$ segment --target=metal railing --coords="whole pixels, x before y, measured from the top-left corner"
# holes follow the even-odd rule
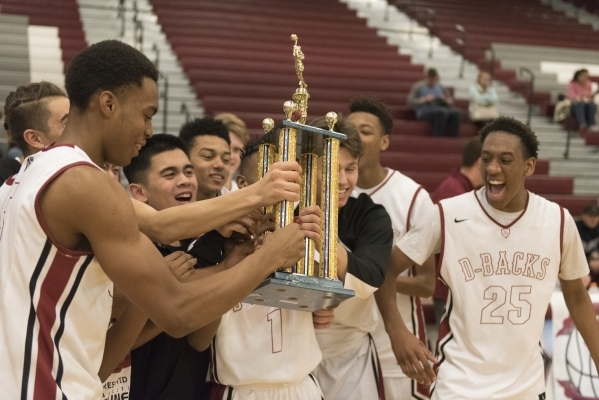
[[[495,75],[496,58],[496,54],[492,46],[491,48],[490,46],[489,50],[491,54],[490,65],[489,72],[492,80],[496,79],[495,78],[494,73]]]
[[[121,21],[121,26],[120,37],[123,38],[125,33],[126,23],[126,19],[125,10],[126,12],[125,1],[127,0],[119,0],[119,4],[117,8],[117,16]]]
[[[185,115],[185,123],[187,123],[191,120],[191,116],[188,108],[186,104],[186,103],[183,102],[182,104],[181,102],[180,113]]]
[[[137,0],[133,4],[133,9],[134,13],[133,18],[133,24],[134,30],[133,35],[134,45],[139,51],[143,52],[144,33],[144,29],[143,22],[139,18],[139,10],[137,4]]]
[[[155,42],[152,47],[152,50],[156,55],[154,63],[159,75],[159,80],[162,79],[163,85],[163,90],[159,96],[163,101],[163,108],[162,112],[163,122],[162,120],[163,126],[162,133],[167,133],[168,125],[168,103],[169,81],[168,77],[165,73],[161,72],[159,68],[160,64],[160,50],[157,44]]]
[[[465,61],[466,54],[467,36],[467,32],[465,28],[460,24],[456,24],[455,27],[458,32],[461,33],[461,37],[456,38],[456,42],[462,49],[461,53],[462,55],[459,72],[459,79],[463,79],[464,75]]]
[[[425,23],[426,26],[429,31],[429,48],[428,57],[431,58],[433,57],[433,50],[434,38],[435,24],[436,14],[434,10],[430,8],[426,8],[427,19]]]
[[[529,128],[531,124],[532,111],[534,99],[534,86],[535,76],[533,72],[529,69],[525,67],[520,67],[519,71],[521,75],[526,74],[530,75],[530,81],[528,97],[528,110],[527,121],[526,123]]]

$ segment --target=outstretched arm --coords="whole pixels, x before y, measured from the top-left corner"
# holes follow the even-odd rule
[[[435,380],[435,375],[429,362],[437,363],[437,361],[423,343],[410,332],[405,325],[397,307],[396,298],[396,281],[400,273],[414,264],[398,247],[394,246],[392,252],[391,261],[389,265],[383,285],[375,293],[375,298],[383,319],[386,332],[389,336],[394,354],[405,375],[428,387]]]
[[[164,244],[169,244],[178,240],[196,237],[242,217],[258,208],[272,205],[283,200],[295,201],[299,200],[299,187],[301,167],[295,162],[282,162],[273,164],[264,178],[254,184],[231,193],[211,199],[157,211],[144,203],[131,199],[137,218],[140,231],[149,237],[152,241]]]
[[[274,270],[294,263],[303,256],[304,233],[300,231],[298,223],[272,233],[260,249],[231,269],[207,278],[184,284],[178,282],[168,269],[166,263],[150,240],[139,232],[134,210],[124,190],[101,170],[85,166],[78,166],[67,170],[46,188],[40,202],[43,215],[54,240],[61,246],[74,250],[91,247],[105,273],[120,288],[127,298],[153,321],[159,327],[173,337],[181,337],[215,320],[240,301]]]
[[[560,279],[565,302],[573,321],[584,340],[588,348],[597,370],[599,370],[599,325],[594,308],[589,295],[582,282],[581,279],[569,280],[564,280]]]
[[[433,295],[436,283],[435,274],[435,256],[433,255],[421,265],[415,265],[415,270],[413,276],[407,276],[399,275],[396,280],[396,289],[398,293],[415,297],[427,298]]]

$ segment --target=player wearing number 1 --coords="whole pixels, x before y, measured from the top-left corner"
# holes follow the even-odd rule
[[[437,381],[431,391],[433,400],[506,399],[545,399],[543,367],[539,342],[550,298],[559,277],[567,306],[592,355],[596,366],[599,362],[599,329],[590,299],[580,279],[588,273],[584,253],[572,218],[567,210],[526,190],[523,183],[534,171],[538,150],[538,142],[534,133],[526,126],[512,118],[500,117],[483,128],[480,133],[482,142],[481,169],[484,187],[479,190],[441,201],[438,206],[430,209],[427,216],[399,242],[398,246],[405,255],[404,264],[421,263],[433,252],[440,252],[440,278],[448,286],[449,292],[439,332],[437,355],[439,359]],[[414,376],[422,375],[423,365],[412,361],[421,349],[407,345],[405,350],[406,356],[399,364]]]

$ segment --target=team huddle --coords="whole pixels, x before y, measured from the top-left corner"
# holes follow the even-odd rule
[[[386,106],[377,99],[359,98],[349,104],[350,113],[335,124],[334,130],[347,136],[339,151],[337,278],[356,295],[334,308],[310,313],[241,302],[274,271],[291,266],[303,257],[305,238],[321,240],[321,211],[316,205],[297,210],[293,224],[275,230],[275,215],[263,210],[281,201],[299,202],[301,166],[295,161],[273,163],[262,179],[258,177],[259,156],[255,143],[233,142],[227,122],[208,117],[185,123],[178,136],[152,133],[151,120],[158,110],[157,69],[142,53],[118,41],[104,41],[86,48],[73,59],[65,78],[66,93],[47,81],[18,88],[6,101],[5,125],[13,141],[23,147],[25,157],[0,188],[0,381],[3,398],[12,399],[338,399],[459,399],[545,399],[544,369],[539,342],[550,297],[559,278],[567,307],[597,366],[599,362],[599,328],[591,301],[581,279],[590,272],[575,224],[567,210],[526,190],[523,182],[534,173],[539,143],[529,127],[509,117],[499,117],[480,130],[482,187],[435,204],[426,191],[409,177],[381,165],[380,154],[388,148],[394,120]],[[430,297],[436,284],[435,264],[447,293],[435,356],[428,350],[420,297]],[[241,152],[237,175],[231,180],[228,166]],[[119,165],[129,183],[127,192],[119,183]],[[324,116],[309,123],[327,130]]]

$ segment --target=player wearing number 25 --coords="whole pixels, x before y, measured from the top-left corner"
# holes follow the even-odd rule
[[[550,297],[559,277],[567,306],[590,351],[596,366],[599,361],[599,329],[590,299],[580,279],[588,273],[584,252],[573,220],[567,210],[526,190],[524,180],[534,173],[538,149],[537,137],[528,127],[511,118],[501,117],[486,125],[480,132],[482,144],[481,171],[484,188],[445,200],[429,209],[426,217],[397,244],[406,257],[405,264],[421,264],[433,253],[440,253],[440,279],[447,285],[449,292],[442,321],[439,329],[437,379],[431,391],[433,400],[528,399],[544,399],[544,374],[539,342]],[[405,347],[406,363],[417,370],[422,368],[410,361],[420,349]]]

